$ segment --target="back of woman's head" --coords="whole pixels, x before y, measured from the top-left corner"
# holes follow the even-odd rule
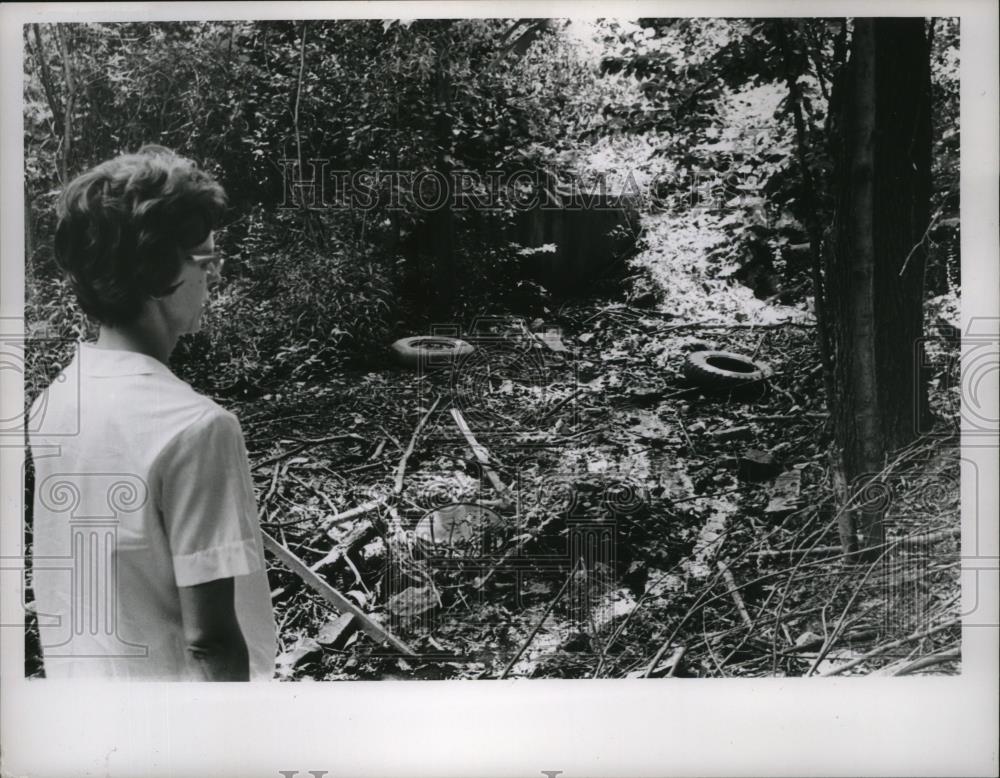
[[[82,309],[102,323],[112,325],[128,324],[138,317],[147,298],[164,294],[180,271],[186,251],[201,244],[218,225],[227,203],[223,188],[195,164],[164,147],[149,145],[132,154],[125,154],[105,162],[80,175],[66,187],[58,203],[55,254],[57,262],[69,278]]]

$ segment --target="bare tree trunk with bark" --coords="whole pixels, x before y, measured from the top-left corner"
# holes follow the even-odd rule
[[[75,78],[67,44],[61,25],[57,24],[54,27],[57,46],[62,64],[65,88],[65,108],[63,112],[61,151],[59,162],[60,179],[64,184],[68,182],[72,149],[73,127],[73,115],[76,97],[76,89]]]
[[[916,356],[922,332],[923,275],[926,255],[923,240],[929,220],[930,184],[930,85],[929,54],[924,19],[857,19],[848,64],[841,83],[840,113],[835,126],[837,201],[832,243],[826,253],[827,305],[832,321],[836,392],[833,407],[836,442],[847,483],[854,484],[881,471],[888,456],[913,440],[927,411],[926,388]],[[861,551],[880,545],[883,539],[882,510],[862,507],[854,516],[846,510],[842,538],[859,538]]]

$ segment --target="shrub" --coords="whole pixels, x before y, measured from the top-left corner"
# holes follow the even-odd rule
[[[395,285],[390,272],[370,255],[338,241],[331,249],[317,250],[305,240],[281,242],[287,238],[274,228],[274,243],[249,241],[256,249],[252,257],[243,252],[243,261],[213,299],[200,333],[183,341],[174,360],[179,372],[201,388],[221,393],[236,392],[253,395],[269,383],[287,379],[305,380],[321,376],[337,363],[367,363],[377,360],[388,338],[394,314]]]

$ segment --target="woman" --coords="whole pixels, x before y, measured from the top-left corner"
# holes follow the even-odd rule
[[[72,181],[61,196],[55,244],[56,260],[71,282],[81,308],[101,324],[96,343],[82,343],[73,361],[34,404],[31,418],[40,420],[30,438],[36,476],[33,531],[33,583],[46,676],[173,680],[267,680],[274,674],[275,632],[257,513],[242,432],[235,417],[176,377],[166,365],[180,335],[198,331],[211,286],[222,268],[213,233],[227,203],[223,189],[193,163],[160,146],[149,146],[103,163]]]

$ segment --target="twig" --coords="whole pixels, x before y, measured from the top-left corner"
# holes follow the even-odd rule
[[[653,330],[648,334],[652,335],[656,335],[671,331],[680,329],[705,326],[714,324],[708,320],[703,321],[678,323],[670,325]]]
[[[541,628],[550,613],[567,588],[580,565],[581,559],[578,559],[574,565],[566,579],[557,593],[549,603],[533,629],[514,656],[507,664],[501,673],[498,679],[502,680],[506,678],[510,671],[527,649]]]
[[[397,495],[402,491],[407,461],[413,452],[419,435],[421,431],[428,419],[436,409],[440,401],[440,396],[437,396],[429,409],[418,423],[405,450],[398,464],[395,478],[394,491]]]
[[[760,414],[748,415],[743,417],[750,421],[781,422],[785,422],[794,421],[800,419],[807,419],[824,420],[829,417],[829,413],[825,412],[806,412],[795,414],[770,414],[772,415]]]
[[[663,395],[660,399],[661,401],[697,393],[702,391],[702,387],[694,386]]]
[[[323,520],[322,525],[324,532],[334,525],[367,513],[385,504],[383,498],[378,498],[342,512],[339,512]]]
[[[864,588],[865,584],[887,552],[885,549],[870,565],[843,610],[832,632],[826,640],[805,675],[807,677],[811,676],[829,652],[845,627],[849,611]],[[825,605],[822,614],[825,619]]]
[[[781,321],[777,322],[753,322],[723,323],[706,324],[700,325],[705,329],[773,329],[786,326],[793,326],[807,328],[812,328],[817,326],[816,322],[800,321]]]
[[[534,539],[533,535],[529,532],[513,546],[507,550],[504,554],[490,569],[486,574],[478,579],[474,584],[474,588],[481,591],[497,571],[525,546],[529,541]]]
[[[387,437],[383,437],[377,445],[375,450],[369,458],[370,462],[371,461],[377,460],[384,448],[388,439]]]
[[[747,630],[743,630],[743,634],[739,641],[736,645],[722,661],[723,665],[728,665],[730,660],[738,653],[753,635],[753,628]],[[770,587],[770,591],[764,601],[757,607],[757,615],[758,619],[764,613],[766,608],[777,592],[777,587]],[[772,639],[772,646],[775,645],[774,639]]]
[[[267,409],[244,417],[240,416],[240,423],[244,426],[250,425],[250,426],[276,423],[280,421],[286,421],[295,419],[312,417],[318,414],[315,412],[302,413],[285,416],[266,418],[260,418],[266,415]]]
[[[537,419],[535,423],[539,423],[550,417],[567,404],[577,398],[583,390],[581,389],[577,389],[558,402],[550,409],[546,411]]]
[[[383,449],[387,439],[394,443],[398,450],[402,452],[404,448],[397,438],[389,433],[385,428],[386,427],[380,425],[379,428],[386,437],[386,438],[381,441],[380,445]],[[374,454],[371,458],[375,459]]]
[[[960,528],[953,528],[932,533],[919,534],[888,539],[884,544],[877,545],[872,547],[873,551],[884,546],[893,547],[904,543],[910,546],[919,546],[932,544],[943,540],[960,536]],[[747,556],[776,556],[786,554],[801,554],[805,555],[820,554],[843,554],[842,546],[817,546],[808,548],[776,549],[748,552]]]
[[[279,474],[281,468],[280,464],[275,463],[273,470],[270,486],[262,501],[262,505],[266,505],[274,495],[277,489]]]
[[[366,439],[360,435],[353,433],[343,433],[316,439],[309,439],[292,436],[284,436],[284,439],[289,440],[308,445],[314,445],[332,442],[337,442],[343,440],[354,440],[363,442]]]
[[[300,445],[255,464],[250,467],[251,471],[255,471],[265,467],[271,464],[275,464],[275,470],[277,470],[277,463],[284,459],[299,453],[306,449],[308,446],[306,443]]]
[[[279,531],[286,527],[294,527],[302,524],[315,523],[315,516],[305,516],[304,518],[288,520],[282,522],[272,521],[268,518],[261,519],[261,524],[273,527],[279,529]]]
[[[293,473],[289,473],[290,477],[295,481],[321,499],[327,506],[330,510],[336,513],[338,511],[338,507],[333,503],[329,496],[312,484],[305,481]]]
[[[680,429],[688,447],[689,452],[693,455],[697,453],[695,448],[690,438],[683,420],[678,412],[674,410],[674,415],[678,422]]]
[[[252,465],[250,469],[254,471],[299,453],[314,445],[344,440],[364,440],[361,437],[352,433],[311,440],[292,438],[287,439],[299,441],[299,445]]]
[[[922,246],[941,214],[940,208],[930,221],[923,235],[920,239],[911,249],[908,253],[904,261],[898,274],[899,278],[903,276],[910,260],[916,251]]]
[[[748,613],[744,602],[740,594],[734,577],[725,562],[719,560],[717,565],[727,584],[730,592],[742,619],[747,627],[752,630],[754,625],[753,621]]]
[[[340,473],[354,473],[373,468],[379,467],[384,463],[376,461],[374,462],[369,462],[349,468],[342,469]]]
[[[885,652],[910,642],[924,638],[955,626],[960,625],[960,618],[954,618],[949,621],[928,629],[913,633],[907,637],[901,638],[879,646],[862,655],[834,668],[829,669],[819,674],[819,677],[826,677],[835,676],[847,671]]]
[[[379,643],[387,643],[404,655],[412,656],[416,652],[372,619],[348,598],[336,590],[310,569],[301,559],[266,532],[262,531],[264,546],[270,551],[292,572],[340,613],[350,613],[359,619],[361,629]]]
[[[705,618],[705,611],[703,610],[701,614],[702,618],[702,630],[703,642],[711,659],[721,677],[728,677],[723,667],[715,653],[707,633]]]
[[[762,557],[798,554],[805,555],[836,554],[842,554],[842,548],[839,546],[818,546],[809,548],[775,549],[769,549],[765,550],[748,552],[747,556],[756,557]]]

